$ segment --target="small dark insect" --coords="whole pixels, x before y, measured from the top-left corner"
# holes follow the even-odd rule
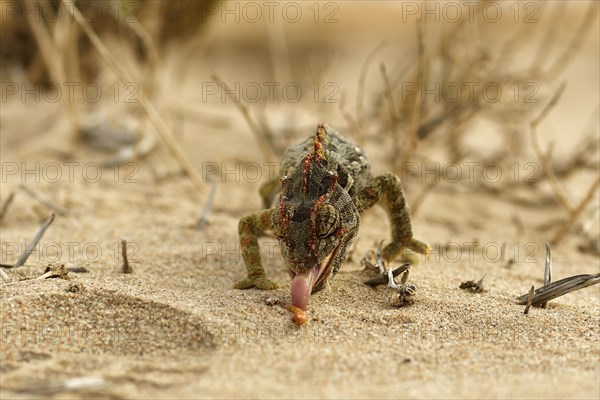
[[[474,293],[483,293],[485,290],[483,283],[483,281],[485,277],[485,274],[480,280],[476,282],[472,280],[466,281],[461,283],[459,287],[460,289],[472,291],[470,292]]]

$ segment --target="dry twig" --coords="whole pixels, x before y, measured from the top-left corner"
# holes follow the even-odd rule
[[[275,161],[275,155],[270,143],[265,134],[258,126],[252,118],[247,106],[236,100],[234,92],[228,87],[227,83],[216,74],[212,74],[212,79],[219,83],[224,89],[227,96],[231,99],[233,103],[243,116],[255,137],[262,151],[266,161],[271,162]]]
[[[547,153],[544,153],[541,149],[538,141],[537,130],[538,126],[547,115],[552,108],[556,105],[566,87],[566,83],[564,81],[555,93],[550,101],[538,116],[530,122],[530,131],[533,148],[541,164],[545,174],[557,199],[564,209],[570,213],[573,211],[573,206],[561,187],[555,174]]]
[[[398,167],[402,168],[403,164],[407,161],[416,148],[418,140],[417,134],[421,118],[421,87],[424,78],[425,60],[425,44],[422,25],[420,21],[417,21],[418,54],[418,66],[416,79],[417,87],[412,107],[411,120],[410,128],[408,138],[408,143],[405,145],[400,157]]]
[[[593,198],[597,190],[600,185],[600,176],[598,176],[592,184],[588,190],[586,195],[572,212],[568,219],[559,230],[555,235],[550,242],[553,245],[557,245],[575,222],[576,222],[586,207]]]
[[[0,278],[1,276],[5,283],[9,283],[11,281],[8,275],[1,269],[0,270]]]
[[[534,292],[534,287],[533,284],[528,294],[524,295],[525,297],[526,295],[526,307],[524,311],[524,314],[528,314],[533,302],[535,291]]]
[[[45,270],[43,274],[35,278],[31,279],[22,280],[8,283],[0,285],[2,287],[9,286],[17,284],[24,282],[37,281],[46,279],[51,278],[55,278],[70,279],[68,273],[68,269],[62,263],[57,265],[49,265]]]
[[[57,43],[56,36],[52,37],[42,15],[43,13],[38,2],[34,2],[35,13],[24,12],[26,19],[36,41],[43,60],[47,67],[50,77],[55,85],[61,85],[68,80],[65,69],[65,60],[59,56],[64,47]],[[69,119],[72,136],[77,138],[78,116],[76,106],[76,102],[66,100],[67,96],[63,96],[63,103],[65,103]],[[71,21],[64,19],[61,28],[71,30],[69,26]],[[62,35],[68,40],[68,35]],[[67,44],[66,42],[61,44]]]
[[[177,143],[173,138],[168,127],[152,103],[145,94],[143,90],[139,90],[137,98],[141,107],[144,110],[155,127],[159,135],[169,150],[180,164],[198,191],[202,191],[202,180]],[[92,28],[79,11],[77,7],[67,7],[69,12],[83,29],[86,34],[100,55],[123,84],[134,81],[130,77],[121,67]]]
[[[575,54],[579,51],[582,45],[585,41],[584,39],[591,27],[593,27],[598,15],[598,7],[599,3],[594,1],[589,3],[588,9],[584,18],[573,38],[563,53],[557,58],[555,62],[544,74],[546,76],[552,77],[560,74],[574,58]]]
[[[375,287],[380,285],[389,284],[390,280],[389,279],[388,272],[385,272],[378,275],[363,282],[365,284],[369,286]],[[394,278],[403,273],[410,270],[411,264],[409,263],[405,263],[400,266],[391,272],[393,278]]]
[[[548,285],[552,280],[552,259],[550,247],[550,245],[547,241],[546,246],[546,260],[545,264],[544,281],[544,285]],[[548,304],[547,302],[541,304],[543,308],[547,308]]]
[[[6,212],[14,199],[15,195],[15,192],[11,192],[6,200],[2,206],[2,207],[0,210],[0,223],[1,223],[6,213]]]
[[[339,111],[343,116],[346,121],[347,125],[355,130],[356,142],[360,145],[364,145],[365,139],[365,134],[357,120],[352,116],[350,112],[347,111],[345,107],[345,96],[343,92],[341,98],[338,104]]]
[[[47,229],[55,219],[55,215],[53,212],[45,221],[42,225],[33,239],[29,244],[26,249],[18,260],[15,264],[13,268],[17,268],[23,265],[38,243],[41,239]]]
[[[568,277],[541,287],[534,291],[534,295],[530,305],[537,306],[556,298],[577,290],[600,283],[600,274],[583,274],[579,275]],[[524,294],[517,299],[518,303],[522,305],[527,304],[530,294]]]
[[[440,182],[444,181],[447,177],[447,169],[443,172],[441,178],[436,176],[434,180],[426,184],[426,185],[411,204],[411,217],[415,218],[414,217],[418,212],[421,206],[426,198]],[[461,162],[464,159],[465,153],[456,154],[452,162],[452,163],[457,164]]]
[[[399,119],[395,102],[386,68],[384,63],[380,63],[380,71],[384,85],[384,93],[390,116],[390,124],[392,139],[394,142],[394,148],[398,150],[398,139],[396,130],[397,124]]]
[[[544,38],[538,47],[536,55],[533,59],[533,64],[531,68],[531,76],[535,76],[540,74],[540,70],[546,62],[547,58],[551,53],[548,50],[556,40],[556,36],[559,32],[558,26],[560,26],[565,14],[565,6],[569,3],[560,1],[551,3],[554,8],[553,12],[548,21],[547,28],[547,32]]]
[[[357,90],[356,105],[356,121],[359,128],[362,131],[364,127],[364,121],[363,108],[365,87],[365,83],[369,68],[370,64],[374,58],[375,54],[379,52],[383,48],[387,45],[388,39],[385,39],[376,47],[369,53],[362,66],[360,71]]]
[[[121,238],[121,250],[123,259],[123,263],[121,268],[121,272],[126,274],[130,274],[134,272],[130,265],[128,260],[127,253],[127,242],[125,239]]]
[[[196,226],[196,230],[202,230],[206,224],[208,216],[210,212],[217,188],[217,180],[210,176],[211,184],[211,189],[207,200],[206,201],[204,208]]]
[[[57,204],[45,196],[38,192],[32,188],[24,184],[21,184],[20,187],[23,191],[30,195],[33,198],[47,207],[54,211],[56,214],[65,216],[69,214],[70,210],[62,206]]]

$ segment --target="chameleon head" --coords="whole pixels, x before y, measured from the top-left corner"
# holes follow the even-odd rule
[[[291,292],[293,305],[305,310],[311,293],[321,290],[329,279],[336,274],[345,257],[347,249],[356,237],[359,226],[359,215],[349,194],[338,182],[338,175],[326,169],[326,162],[319,154],[306,155],[290,176],[282,178],[282,192],[278,209],[273,214],[272,220],[275,233],[278,237],[283,258],[292,278]]]

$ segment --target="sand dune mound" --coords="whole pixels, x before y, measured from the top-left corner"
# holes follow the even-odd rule
[[[25,295],[6,296],[2,315],[3,337],[3,350],[8,358],[11,347],[27,352],[29,347],[39,350],[35,354],[43,356],[39,351],[41,343],[47,353],[63,352],[124,355],[167,354],[185,349],[186,353],[205,352],[213,346],[212,336],[203,326],[203,322],[196,316],[188,312],[151,300],[142,299],[114,291],[99,289],[77,289],[72,281],[56,281],[56,290],[51,293],[28,289]],[[36,285],[43,284],[47,287],[49,282],[32,283],[24,283],[24,285]]]

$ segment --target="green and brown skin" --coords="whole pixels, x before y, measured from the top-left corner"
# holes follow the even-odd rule
[[[247,269],[248,277],[234,284],[237,289],[257,288],[266,290],[278,288],[278,284],[267,278],[261,260],[258,236],[270,230],[278,237],[284,261],[292,278],[317,266],[323,270],[310,289],[312,293],[321,290],[338,271],[344,259],[348,248],[357,236],[361,213],[380,202],[386,208],[391,219],[392,241],[383,249],[383,257],[388,263],[405,253],[407,249],[425,255],[431,250],[427,244],[414,238],[409,212],[399,178],[392,172],[373,177],[370,172],[370,164],[364,150],[346,140],[329,126],[320,124],[314,136],[287,149],[281,162],[281,189],[279,204],[275,207],[252,213],[242,218],[239,223],[239,232],[242,254]],[[260,191],[266,204],[270,190],[275,184],[270,182]]]

